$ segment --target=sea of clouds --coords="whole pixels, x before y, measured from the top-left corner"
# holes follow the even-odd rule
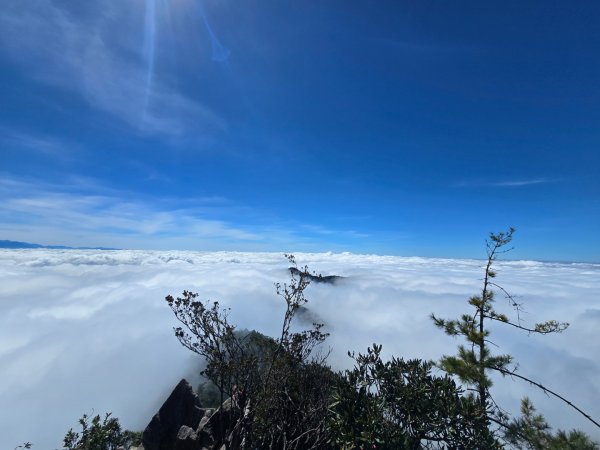
[[[231,320],[242,328],[252,328],[274,336],[279,329],[285,304],[275,293],[274,283],[289,280],[288,263],[282,254],[274,253],[41,250],[0,250],[0,448],[10,449],[28,440],[39,450],[60,448],[65,433],[83,413],[113,412],[127,429],[142,430],[181,377],[196,380],[200,364],[197,356],[181,347],[172,332],[176,321],[164,300],[166,294],[177,294],[186,288],[231,308]],[[466,311],[468,297],[480,291],[483,272],[483,261],[325,253],[296,255],[298,262],[324,275],[334,274],[346,277],[333,285],[312,283],[306,293],[312,315],[325,323],[332,334],[327,343],[333,348],[330,363],[338,369],[351,365],[347,350],[363,351],[374,342],[382,344],[386,355],[432,359],[454,352],[459,341],[446,336],[432,325],[429,314],[452,318]],[[520,374],[536,379],[559,392],[600,420],[600,264],[546,263],[527,261],[499,261],[497,281],[526,305],[525,323],[554,318],[572,325],[561,335],[531,336],[502,325],[494,326],[491,338],[501,351],[514,355],[520,366]],[[515,412],[521,397],[528,394],[554,427],[584,429],[600,440],[600,432],[562,403],[517,380],[497,379],[493,392],[499,404]],[[511,312],[508,302],[498,294],[496,309]]]

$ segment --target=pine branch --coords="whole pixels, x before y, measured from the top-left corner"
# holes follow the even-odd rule
[[[565,322],[561,323],[553,320],[537,324],[533,329],[509,321],[495,316],[489,315],[484,315],[484,317],[494,321],[500,322],[514,327],[527,332],[531,334],[532,333],[542,334],[559,333],[565,330],[570,324]]]
[[[516,377],[533,385],[541,389],[545,393],[550,394],[556,397],[574,409],[595,425],[600,429],[600,424],[596,421],[588,414],[575,405],[573,403],[562,396],[543,385],[526,377],[525,377],[514,372],[500,367],[488,367],[501,373],[506,376]]]

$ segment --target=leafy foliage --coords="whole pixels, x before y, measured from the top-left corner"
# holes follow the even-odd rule
[[[102,420],[99,414],[91,418],[85,413],[79,421],[81,428],[81,432],[76,432],[70,429],[65,436],[63,442],[63,446],[65,450],[115,450],[119,448],[127,449],[134,445],[139,445],[141,442],[141,433],[122,430],[121,426],[117,418],[111,417],[111,413],[107,413]]]
[[[356,363],[354,369],[346,371],[338,386],[333,404],[330,425],[333,443],[337,446],[348,449],[371,448],[385,449],[458,448],[499,448],[499,444],[485,428],[477,425],[482,419],[472,396],[465,396],[450,376],[434,376],[431,372],[433,364],[419,360],[406,360],[395,358],[385,362],[380,357],[381,346],[373,345],[366,354],[352,355]]]

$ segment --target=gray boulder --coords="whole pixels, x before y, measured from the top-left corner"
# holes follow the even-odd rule
[[[227,399],[219,409],[208,411],[203,419],[202,418],[196,431],[201,445],[207,448],[218,448],[224,443],[223,438],[228,439],[227,433],[233,426],[239,416],[237,409],[232,404],[231,399]]]
[[[174,446],[174,450],[197,450],[199,447],[199,441],[198,436],[195,430],[185,425],[184,425],[179,429]]]

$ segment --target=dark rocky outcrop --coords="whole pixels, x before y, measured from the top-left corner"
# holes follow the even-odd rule
[[[318,274],[312,274],[306,271],[302,271],[295,267],[290,267],[289,270],[291,274],[297,276],[301,275],[308,279],[312,282],[321,283],[334,284],[338,281],[344,278],[344,277],[336,275],[329,275],[325,276]]]
[[[200,401],[190,385],[186,380],[182,379],[159,410],[148,425],[143,433],[142,443],[145,450],[172,450],[180,430],[183,426],[188,427],[195,431],[205,413],[201,406]]]
[[[197,395],[186,380],[181,380],[177,386],[143,432],[143,450],[208,450],[219,449],[224,445],[223,438],[229,442],[229,449],[239,448],[239,429],[235,425],[239,417],[239,411],[232,404],[231,400],[226,400],[220,408],[202,408]]]

